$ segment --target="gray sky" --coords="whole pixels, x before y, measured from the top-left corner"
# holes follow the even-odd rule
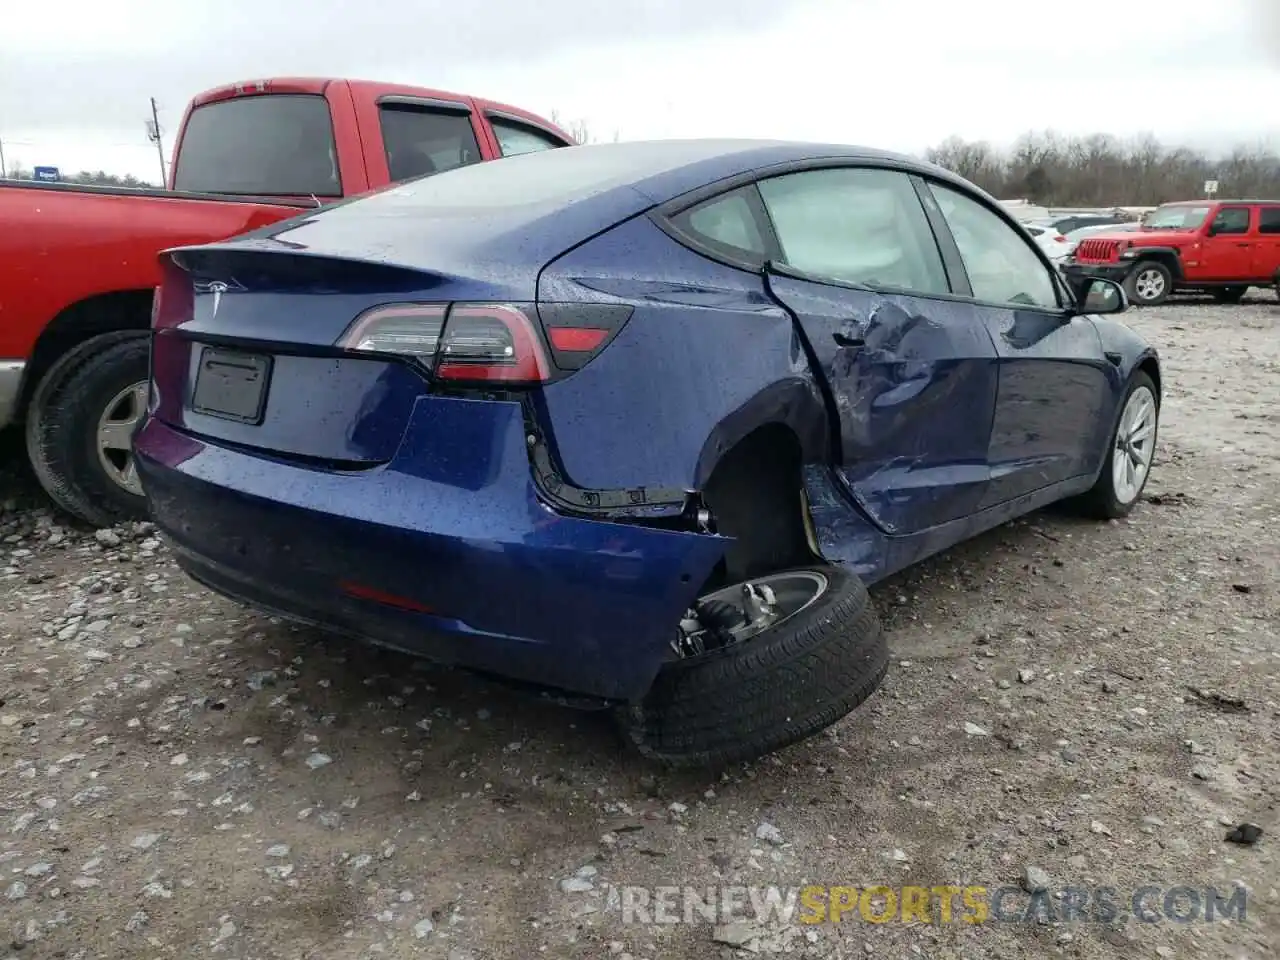
[[[1028,129],[1129,134],[1149,130],[1165,140],[1212,146],[1268,141],[1280,146],[1280,0],[1168,0],[1075,5],[1059,0],[467,0],[114,0],[109,4],[61,0],[48,5],[12,2],[0,30],[0,135],[8,160],[158,177],[158,160],[144,133],[151,95],[162,103],[161,124],[171,136],[191,95],[228,82],[280,75],[340,76],[393,81],[481,95],[586,123],[599,136],[625,138],[739,135],[839,141],[917,151],[952,134],[1006,143]],[[1089,11],[1103,11],[1094,28],[1087,25]]]

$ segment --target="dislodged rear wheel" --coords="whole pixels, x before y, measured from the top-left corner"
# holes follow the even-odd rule
[[[672,642],[673,655],[642,702],[618,709],[619,718],[633,744],[646,756],[674,766],[708,766],[754,759],[809,737],[845,716],[875,692],[888,667],[888,648],[863,583],[843,568],[835,565],[814,565],[770,574],[718,589],[700,598],[682,622]]]

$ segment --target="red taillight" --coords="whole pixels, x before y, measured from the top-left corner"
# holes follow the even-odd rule
[[[1064,235],[1059,234],[1054,237],[1055,242],[1064,243],[1068,242]]]
[[[437,304],[404,303],[380,306],[361,315],[335,344],[345,350],[410,357],[441,379],[460,384],[500,384],[511,387],[546,383],[581,367],[601,351],[629,319],[632,307],[614,304],[587,304],[473,303]]]
[[[443,380],[485,383],[527,384],[543,383],[552,378],[552,370],[533,322],[521,307],[510,304],[458,304],[450,308],[443,338],[437,354],[435,374]]]
[[[562,327],[548,329],[548,335],[552,346],[558,351],[575,352],[588,352],[596,350],[609,335],[608,329]]]

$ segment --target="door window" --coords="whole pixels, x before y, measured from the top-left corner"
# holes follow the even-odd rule
[[[1246,207],[1225,207],[1219,210],[1212,223],[1212,228],[1214,235],[1223,235],[1244,234],[1248,232],[1250,220],[1250,209]]]
[[[1060,307],[1057,290],[1049,271],[1031,245],[1018,232],[995,213],[973,199],[940,184],[933,184],[931,189],[958,246],[975,298],[981,301],[1056,309]]]
[[[402,104],[382,104],[379,108],[380,122],[391,182],[397,182],[478,162],[482,159],[469,113],[449,112]]]
[[[1260,209],[1259,233],[1263,234],[1267,234],[1271,235],[1280,234],[1280,207],[1264,207]]]
[[[491,116],[490,121],[498,143],[501,155],[506,157],[566,146],[566,144],[551,135],[524,125],[497,118]]]
[[[949,293],[945,269],[929,224],[909,177],[898,172],[865,168],[835,168],[794,173],[763,180],[758,185],[776,233],[786,263],[805,273],[851,283],[929,294]]]

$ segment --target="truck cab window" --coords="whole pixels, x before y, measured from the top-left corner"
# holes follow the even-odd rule
[[[184,131],[177,156],[174,183],[177,190],[233,195],[339,197],[342,193],[328,102],[319,95],[272,94],[235,97],[208,103],[193,109]]]
[[[449,112],[401,104],[381,104],[379,108],[381,128],[391,182],[396,182],[479,162],[482,158],[469,114]]]
[[[500,152],[503,157],[568,146],[564,142],[549,134],[526,125],[491,116],[490,121],[499,145]]]

